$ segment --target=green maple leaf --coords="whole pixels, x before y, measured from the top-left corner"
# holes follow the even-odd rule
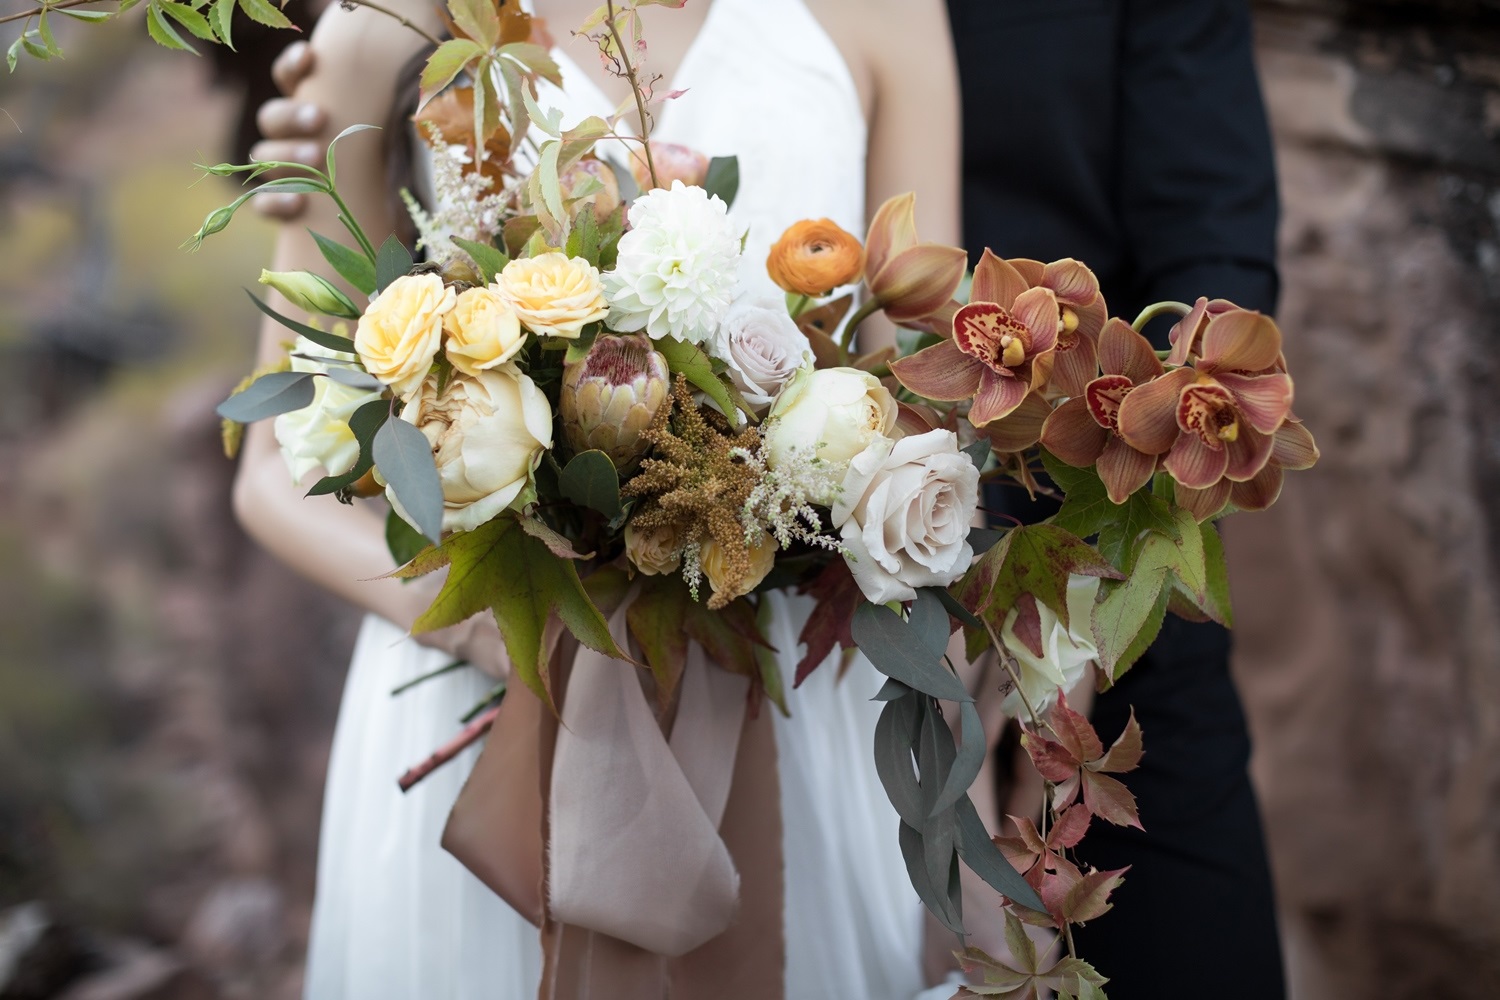
[[[1042,459],[1050,477],[1065,492],[1064,504],[1048,522],[1084,538],[1097,535],[1099,553],[1114,566],[1127,574],[1131,573],[1142,546],[1152,534],[1178,539],[1179,531],[1172,506],[1160,497],[1144,489],[1133,494],[1122,504],[1115,504],[1109,499],[1104,485],[1093,468],[1081,469],[1069,466],[1044,450]]]
[[[1172,508],[1174,535],[1146,532],[1128,579],[1118,584],[1104,584],[1094,613],[1093,632],[1099,651],[1099,660],[1112,680],[1117,680],[1145,652],[1161,628],[1175,582],[1201,606],[1217,599],[1218,583],[1209,576],[1203,531],[1191,514],[1180,508]]]
[[[973,566],[956,587],[955,596],[997,634],[1001,631],[1007,614],[1022,594],[1030,594],[1056,614],[1064,626],[1068,626],[1067,588],[1070,575],[1077,574],[1120,580],[1123,576],[1100,556],[1098,552],[1075,535],[1054,525],[1044,523],[1013,528]]]
[[[405,578],[419,577],[448,565],[450,571],[436,600],[413,624],[413,633],[433,631],[453,625],[485,610],[491,610],[502,634],[513,669],[522,682],[553,709],[543,635],[549,618],[555,613],[578,641],[610,657],[629,658],[616,644],[603,617],[580,581],[574,561],[554,556],[545,541],[528,533],[513,515],[503,515],[469,532],[454,534],[437,547],[426,550],[394,575]]]

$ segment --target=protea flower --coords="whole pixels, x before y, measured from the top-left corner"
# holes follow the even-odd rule
[[[1236,309],[1211,317],[1202,333],[1202,355],[1190,366],[1178,368],[1129,392],[1119,406],[1116,431],[1132,448],[1147,455],[1165,455],[1163,464],[1180,486],[1192,491],[1219,488],[1222,480],[1243,484],[1254,479],[1270,461],[1277,432],[1289,417],[1294,388],[1288,374],[1271,370],[1281,358],[1281,333],[1274,322],[1260,313]]]
[[[934,244],[918,242],[915,223],[915,196],[909,193],[888,200],[879,209],[871,223],[866,242],[865,274],[867,286],[873,299],[893,322],[904,323],[922,319],[950,302],[966,271],[966,255],[961,249]]]
[[[1016,410],[1030,391],[1043,385],[1051,372],[1059,325],[1059,305],[1053,290],[1043,287],[1030,288],[1016,269],[987,250],[975,271],[970,303],[955,312],[951,339],[892,363],[892,372],[907,389],[933,400],[952,401],[974,398],[968,419],[979,428]]]
[[[1082,469],[1094,464],[1112,502],[1120,504],[1149,481],[1157,466],[1157,455],[1136,449],[1117,432],[1121,404],[1133,390],[1163,376],[1163,367],[1148,341],[1119,318],[1110,319],[1099,338],[1098,351],[1104,374],[1089,381],[1083,390],[1052,412],[1041,430],[1042,445],[1064,462]]]
[[[595,449],[605,452],[620,471],[632,470],[649,445],[641,436],[670,394],[670,374],[664,357],[650,348],[650,341],[642,336],[599,335],[583,360],[565,366],[559,402],[565,438],[575,452]]]

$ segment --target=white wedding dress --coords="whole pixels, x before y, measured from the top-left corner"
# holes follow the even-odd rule
[[[478,753],[472,748],[403,797],[396,777],[457,732],[460,716],[482,698],[491,683],[472,670],[449,674],[392,698],[393,687],[445,663],[445,655],[422,648],[388,622],[370,617],[361,631],[346,685],[329,765],[305,996],[310,1000],[532,1000],[541,974],[538,933],[438,846],[447,815]],[[830,662],[789,695],[790,719],[775,714],[783,818],[785,866],[786,1000],[910,1000],[922,993],[923,908],[909,884],[897,839],[898,820],[875,774],[871,747],[880,704],[870,701],[883,680],[861,656],[841,680]],[[864,232],[866,126],[853,80],[844,58],[801,0],[715,0],[672,85],[688,92],[663,110],[654,136],[714,155],[738,155],[742,180],[731,216],[749,232],[740,281],[742,295],[781,299],[763,267],[770,245],[797,219],[829,217],[854,234]],[[797,636],[812,607],[809,599],[775,592],[770,639],[789,683],[799,657]],[[613,103],[565,58],[559,58],[569,92],[542,96],[566,111],[568,124],[587,114],[607,114]]]

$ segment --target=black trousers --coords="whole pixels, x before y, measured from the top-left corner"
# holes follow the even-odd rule
[[[1076,851],[1083,862],[1105,870],[1132,866],[1113,898],[1114,909],[1089,925],[1073,929],[1079,953],[1110,980],[1105,989],[1111,1000],[1184,1000],[1210,995],[1219,1000],[1283,1000],[1285,991],[1271,879],[1258,808],[1248,773],[1250,743],[1243,710],[1229,673],[1230,634],[1218,625],[1190,623],[1169,614],[1159,639],[1117,686],[1097,697],[1092,719],[1106,747],[1124,730],[1132,705],[1143,730],[1145,753],[1139,769],[1121,777],[1137,798],[1144,832],[1095,820]]]

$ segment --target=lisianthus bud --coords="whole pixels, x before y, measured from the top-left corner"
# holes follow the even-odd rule
[[[668,365],[662,355],[653,350],[646,337],[600,335],[583,360],[566,366],[559,400],[566,439],[575,452],[593,449],[604,451],[622,472],[633,467],[648,446],[642,435],[668,397],[670,386]]]
[[[261,284],[270,286],[282,294],[290,303],[303,310],[347,319],[358,319],[361,313],[351,300],[324,278],[307,271],[276,272],[263,269],[259,279]]]

